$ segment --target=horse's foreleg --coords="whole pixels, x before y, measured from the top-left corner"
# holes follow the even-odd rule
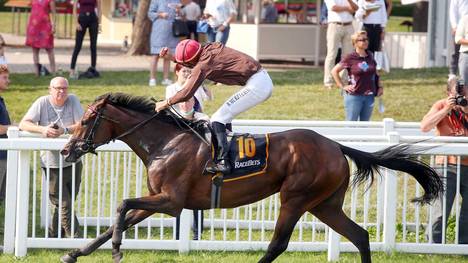
[[[111,238],[113,231],[114,227],[112,226],[107,229],[107,231],[103,233],[94,240],[81,249],[76,249],[61,257],[61,261],[65,263],[72,263],[76,262],[78,257],[88,255],[94,251]],[[143,220],[154,213],[154,211],[138,210],[133,210],[125,217],[125,222],[124,231]]]
[[[280,212],[275,228],[274,234],[272,240],[269,245],[266,253],[260,260],[261,263],[271,262],[287,249],[288,244],[295,225],[301,216],[302,214],[296,211],[300,209],[292,209],[288,207],[282,205],[280,211]]]
[[[129,210],[134,209],[144,210],[168,214],[173,216],[177,216],[180,212],[182,210],[182,206],[176,207],[167,194],[161,192],[161,194],[149,196],[138,198],[126,199],[122,201],[122,203],[117,210],[116,223],[115,221],[112,237],[112,256],[115,262],[120,262],[122,255],[120,251],[124,223],[124,219],[126,214]]]

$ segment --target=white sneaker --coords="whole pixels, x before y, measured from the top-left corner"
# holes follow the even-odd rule
[[[149,86],[153,87],[156,86],[156,79],[150,79],[149,82]]]
[[[165,86],[170,85],[173,83],[170,79],[169,79],[165,79],[160,83],[163,85],[167,85]]]
[[[450,82],[456,79],[458,77],[454,74],[449,74],[448,77],[448,82]]]

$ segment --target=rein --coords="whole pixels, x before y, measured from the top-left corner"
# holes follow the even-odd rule
[[[177,110],[176,111],[172,105],[168,107],[170,107],[173,111],[169,111],[171,115],[176,122],[180,128],[182,128],[179,123],[181,122],[189,129],[199,138],[206,144],[209,146],[210,144],[207,140],[194,129],[188,124],[184,121],[185,118],[178,113]],[[178,118],[173,116],[174,115],[178,116]]]
[[[108,140],[100,143],[94,143],[95,132],[100,123],[101,119],[107,120],[114,123],[119,124],[119,121],[113,119],[103,114],[104,110],[103,107],[98,110],[90,106],[87,108],[96,114],[92,127],[85,139],[73,139],[78,142],[81,141],[84,143],[80,146],[82,152],[90,152],[96,154],[95,149],[112,141],[118,140],[122,138],[131,134],[148,123],[161,113],[157,112],[150,117],[140,122],[128,130],[114,138]],[[183,117],[171,106],[170,107],[175,111],[168,111],[170,116],[171,116],[179,127],[179,128],[183,129],[180,123],[181,123],[185,126],[206,144],[209,145],[211,144],[205,139],[194,129],[190,125],[185,122]]]

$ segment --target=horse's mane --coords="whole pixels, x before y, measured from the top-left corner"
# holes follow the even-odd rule
[[[105,99],[109,103],[116,106],[120,106],[125,108],[143,113],[150,114],[155,114],[155,105],[156,101],[155,99],[142,96],[134,96],[129,94],[119,93],[107,93],[100,96],[95,99],[95,102]],[[201,134],[204,134],[204,129],[203,124],[207,122],[202,120],[198,121],[193,121],[181,118],[174,113],[167,109],[161,112],[155,117],[160,120],[174,125],[184,130],[189,129],[180,122],[184,122]]]
[[[96,98],[95,101],[96,102],[106,98],[106,101],[116,106],[121,106],[133,110],[144,113],[153,114],[155,113],[155,100],[142,96],[135,96],[123,93],[106,93]]]

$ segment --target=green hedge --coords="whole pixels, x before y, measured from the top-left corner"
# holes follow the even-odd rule
[[[391,14],[393,16],[412,17],[413,7],[415,5],[402,5],[400,1],[396,2],[394,0],[393,5],[393,6]]]
[[[4,6],[7,0],[0,0],[0,11],[11,11],[11,8],[7,7]]]

